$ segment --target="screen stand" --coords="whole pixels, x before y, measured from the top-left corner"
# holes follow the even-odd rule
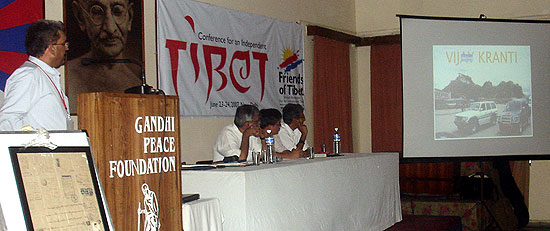
[[[485,183],[484,182],[484,178],[487,176],[484,171],[483,164],[480,160],[480,162],[478,162],[480,172],[476,173],[480,175],[480,202],[483,207],[488,213],[490,218],[490,222],[487,225],[483,230],[491,230],[491,223],[493,223],[497,226],[498,230],[504,230],[498,222],[493,213],[487,204],[484,196],[484,187]]]

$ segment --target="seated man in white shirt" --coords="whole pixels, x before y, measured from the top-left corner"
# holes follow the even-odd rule
[[[260,130],[258,139],[255,137],[256,142],[261,142],[262,151],[268,149],[265,143],[265,139],[268,135],[268,131],[269,129],[274,137],[274,144],[273,149],[276,155],[285,158],[289,158],[293,159],[303,157],[305,156],[305,153],[299,149],[294,149],[290,150],[284,147],[276,135],[280,132],[281,126],[281,120],[282,116],[278,109],[270,108],[272,109],[262,109],[260,112]]]
[[[249,155],[250,145],[250,139],[255,136],[258,136],[259,130],[259,112],[258,108],[252,105],[243,105],[237,108],[234,120],[234,123],[227,126],[222,129],[213,148],[213,162],[223,161],[225,157],[233,157],[241,161],[252,161],[251,155]]]
[[[281,129],[277,137],[285,148],[288,150],[296,149],[306,151],[309,147],[306,140],[308,130],[305,124],[304,125],[305,117],[303,111],[304,110],[302,106],[298,104],[287,104],[283,109],[283,119],[284,123],[281,124]]]

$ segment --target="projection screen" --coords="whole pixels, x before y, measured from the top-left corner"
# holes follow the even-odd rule
[[[399,15],[401,25],[403,98],[403,158],[454,158],[505,157],[515,159],[549,159],[550,147],[550,21],[450,18]]]

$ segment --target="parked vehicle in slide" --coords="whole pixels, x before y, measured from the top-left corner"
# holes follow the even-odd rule
[[[470,104],[466,111],[456,114],[454,122],[457,127],[460,131],[476,132],[480,130],[480,126],[491,123],[491,124],[495,124],[497,119],[497,110],[495,102],[491,101],[484,101],[480,102],[475,102]]]
[[[515,133],[519,134],[523,133],[523,129],[528,125],[531,117],[531,107],[526,99],[515,99],[510,101],[506,104],[506,108],[502,112],[498,114],[498,118],[499,130],[502,133]]]

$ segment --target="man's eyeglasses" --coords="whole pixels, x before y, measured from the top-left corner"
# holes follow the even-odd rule
[[[65,42],[60,44],[55,43],[51,45],[62,45],[66,47],[67,48],[69,48],[69,42]]]
[[[79,2],[78,4],[82,10],[87,16],[93,24],[98,25],[102,25],[107,17],[107,11],[109,10],[116,24],[120,25],[126,23],[129,19],[128,11],[129,7],[124,5],[118,4],[115,5],[106,9],[99,5],[92,5],[87,11]]]

